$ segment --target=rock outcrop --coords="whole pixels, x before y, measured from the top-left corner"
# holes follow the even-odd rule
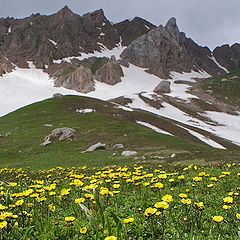
[[[165,78],[169,78],[169,72],[172,71],[183,72],[181,71],[189,72],[193,69],[197,70],[193,63],[187,54],[186,50],[183,46],[183,42],[184,34],[180,33],[176,24],[176,20],[173,18],[168,21],[165,27],[161,25],[144,35],[140,37],[135,40],[125,49],[121,55],[122,58],[137,66],[145,68],[149,68],[149,71],[157,76]]]
[[[115,56],[112,56],[110,60],[106,63],[98,70],[96,72],[96,78],[98,81],[106,83],[110,85],[114,85],[119,82],[121,82],[121,77],[123,77],[124,76],[123,71],[120,65],[116,60]]]
[[[122,40],[122,44],[123,46],[127,46],[134,40],[143,35],[147,33],[151,30],[156,27],[156,26],[145,20],[139,17],[135,17],[134,19],[130,20],[128,19],[118,23],[113,26],[117,29],[117,31]]]
[[[12,71],[14,68],[14,67],[9,60],[0,53],[0,76],[2,76],[2,75]]]
[[[58,78],[55,82],[55,86],[57,87],[61,86],[66,88],[75,90],[83,93],[87,93],[91,91],[94,91],[95,88],[94,87],[93,76],[90,69],[81,65],[81,66],[76,69],[73,73],[68,74],[65,76]]]
[[[58,128],[53,130],[50,134],[45,137],[44,142],[40,145],[45,146],[46,146],[50,144],[54,141],[73,140],[72,139],[74,135],[75,130],[71,128],[63,127],[65,128]]]
[[[184,33],[179,31],[175,18],[171,18],[167,23],[165,27],[161,25],[135,40],[125,49],[121,55],[123,59],[131,63],[140,67],[147,68],[149,72],[154,74],[159,77],[164,78],[170,78],[169,74],[171,71],[182,72],[186,72],[204,70],[210,74],[213,75],[224,73],[224,70],[220,68],[211,58],[212,54],[210,50],[206,47],[200,47],[188,37],[187,39]]]
[[[170,82],[168,81],[161,81],[158,86],[154,89],[154,92],[158,94],[161,93],[159,94],[166,93],[170,93],[171,91],[170,86]]]
[[[236,43],[231,46],[227,45],[223,45],[220,47],[216,47],[213,52],[213,55],[218,62],[222,66],[229,70],[235,70],[240,68],[240,44],[239,44]]]

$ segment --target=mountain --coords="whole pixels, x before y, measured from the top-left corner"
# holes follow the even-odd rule
[[[240,108],[239,78],[240,44],[237,43],[231,46],[225,45],[218,47],[212,51],[207,47],[200,46],[180,31],[175,18],[171,18],[166,25],[155,26],[149,22],[139,17],[113,24],[105,16],[102,9],[79,16],[66,6],[58,12],[49,16],[35,14],[23,19],[16,19],[10,18],[0,19],[0,76],[0,99],[1,105],[0,112],[1,116],[26,105],[49,98],[56,92],[66,94],[86,96],[107,101],[126,111],[140,111],[149,112],[183,130],[171,132],[166,126],[163,130],[179,137],[184,137],[190,134],[193,141],[217,148],[239,149],[240,120],[239,116]],[[155,126],[153,122],[144,122],[135,118],[137,124],[156,127],[160,129],[159,125]]]

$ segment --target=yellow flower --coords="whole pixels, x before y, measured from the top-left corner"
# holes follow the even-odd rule
[[[184,199],[184,198],[180,201],[185,205],[190,205],[192,201],[191,199]]]
[[[52,191],[48,193],[50,194],[48,195],[52,196],[56,195],[56,192]]]
[[[49,207],[50,211],[54,212],[55,210],[55,206],[52,204],[50,204]]]
[[[129,219],[125,219],[122,221],[126,224],[131,223],[134,221],[134,218],[127,218]]]
[[[240,214],[238,213],[237,212],[236,216],[239,221],[240,219]]]
[[[104,239],[105,240],[117,240],[117,237],[113,236],[109,236]]]
[[[0,229],[2,229],[6,227],[7,226],[7,222],[6,221],[2,221],[1,223],[0,221]]]
[[[84,227],[80,229],[80,233],[82,234],[86,234],[87,230],[87,229],[88,228]]]
[[[212,188],[213,186],[213,184],[211,184],[207,185],[208,188]]]
[[[163,201],[161,202],[154,203],[156,204],[154,205],[156,208],[163,209],[167,209],[169,206],[170,205],[166,202]]]
[[[163,201],[168,203],[172,201],[173,201],[172,196],[168,194],[162,197],[162,199]]]
[[[78,203],[82,203],[86,200],[83,198],[77,198],[76,200],[75,198],[75,203],[80,204]]]
[[[70,187],[69,189],[63,188],[61,191],[61,195],[64,196],[69,194],[70,190]]]
[[[224,200],[224,203],[231,204],[229,203],[233,203],[233,198],[231,197],[226,197],[222,200]]]
[[[75,219],[75,217],[65,217],[65,221],[68,222],[73,222]]]
[[[33,207],[33,203],[27,203],[27,207],[29,208]]]
[[[120,187],[120,184],[114,184],[113,187],[114,188],[116,189]]]
[[[231,206],[225,205],[223,205],[223,209],[227,210],[231,208]]]
[[[178,176],[179,181],[180,180],[184,180],[184,175],[180,175],[182,176]]]
[[[23,205],[24,201],[23,199],[19,200],[15,203],[16,206],[20,206]]]
[[[182,193],[178,195],[180,198],[187,198],[189,196],[186,194]]]
[[[176,179],[172,178],[170,179],[169,180],[170,184],[171,183],[175,181],[175,180]]]
[[[224,218],[221,216],[214,216],[212,219],[213,221],[218,223],[222,222]]]
[[[163,188],[163,184],[160,182],[156,182],[158,183],[155,183],[154,187],[159,188],[159,189]]]
[[[198,202],[200,203],[195,202],[194,204],[197,208],[201,208],[205,206],[204,205],[203,202]]]
[[[202,177],[195,177],[194,176],[193,181],[198,182],[202,181]]]
[[[157,209],[155,208],[150,208],[152,207],[148,208],[147,208],[144,213],[145,216],[149,216],[154,215],[157,211]]]
[[[211,177],[210,179],[211,181],[215,181],[215,182],[219,180],[215,177]]]

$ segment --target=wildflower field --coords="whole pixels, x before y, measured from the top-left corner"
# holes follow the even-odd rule
[[[1,189],[0,196],[0,239],[94,239],[98,240],[135,239],[240,239],[240,202],[239,165],[232,163],[213,167],[185,166],[177,164],[173,167],[165,167],[159,166],[151,168],[136,165],[121,167],[115,166],[90,169],[86,167],[70,168],[63,168],[59,167],[48,170],[32,171],[28,170],[4,168],[0,170]]]

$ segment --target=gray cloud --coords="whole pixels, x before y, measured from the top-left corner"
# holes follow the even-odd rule
[[[170,17],[175,16],[177,19],[178,25],[181,31],[183,31],[196,42],[201,45],[208,46],[212,49],[219,45],[226,44],[224,43],[232,44],[236,42],[240,42],[240,13],[239,15],[240,4],[240,0],[229,0],[227,1],[221,0],[147,0],[76,0],[19,0],[0,0],[5,2],[1,5],[0,12],[0,16],[5,17],[10,16],[17,18],[22,18],[38,12],[42,14],[53,14],[67,4],[72,11],[81,15],[87,12],[91,12],[100,8],[104,10],[106,17],[111,21],[118,22],[127,18],[138,16],[142,17],[156,25],[165,24]]]

